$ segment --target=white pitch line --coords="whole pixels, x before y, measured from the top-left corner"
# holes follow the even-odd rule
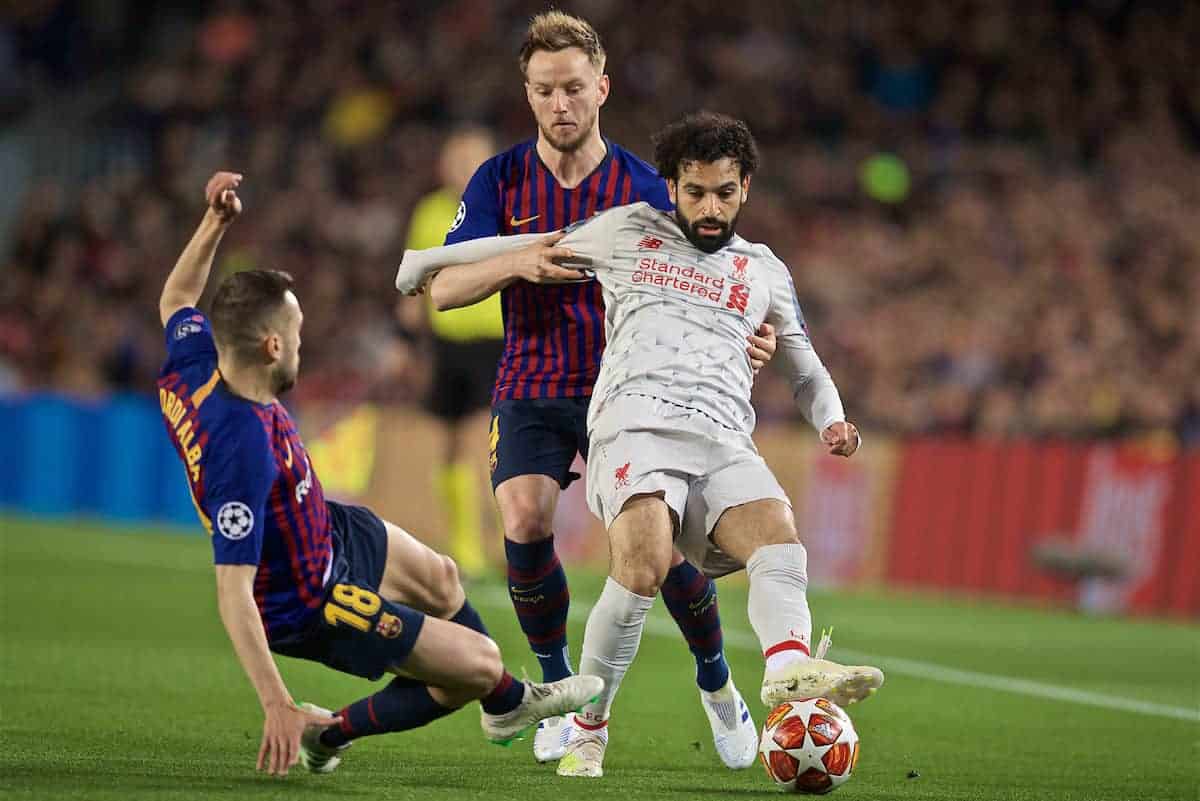
[[[1200,723],[1200,709],[1130,699],[1034,681],[953,668],[933,663],[899,657],[876,655],[839,647],[835,649],[839,655],[854,661],[877,665],[887,673],[904,675],[919,679],[999,691],[1105,709]],[[747,632],[723,626],[726,646],[757,652],[760,647],[756,637]],[[655,636],[679,638],[680,634],[673,621],[651,614],[646,621],[645,632]],[[507,594],[490,589],[485,592],[477,591],[470,594],[471,599],[488,608],[512,608]],[[569,613],[570,620],[585,621],[591,609],[574,603]]]
[[[837,650],[855,661],[877,662],[890,672],[917,678],[988,689],[1118,711],[1129,712],[1200,723],[1200,708],[1189,708],[1114,696],[1028,680],[958,669],[921,661],[897,657],[875,656],[845,649]]]

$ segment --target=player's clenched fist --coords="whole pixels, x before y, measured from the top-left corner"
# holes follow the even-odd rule
[[[205,195],[207,204],[218,216],[222,222],[231,222],[242,210],[242,202],[235,192],[243,178],[242,174],[224,171],[220,171],[214,174],[209,180],[206,186]]]
[[[826,444],[831,454],[848,457],[854,453],[859,447],[861,440],[858,430],[852,423],[845,421],[840,421],[832,424],[822,431],[820,435],[822,442]]]

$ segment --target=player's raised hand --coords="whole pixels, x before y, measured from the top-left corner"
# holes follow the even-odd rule
[[[772,359],[776,349],[777,343],[774,327],[764,322],[759,327],[755,334],[748,337],[749,345],[747,349],[753,373],[756,374]]]
[[[271,704],[266,707],[262,742],[257,761],[257,770],[266,770],[270,775],[286,776],[289,769],[299,761],[301,737],[308,726],[325,727],[339,723],[341,718],[313,712],[297,707],[290,701],[285,704]]]
[[[557,247],[557,243],[566,235],[561,232],[555,232],[512,254],[513,266],[518,278],[534,283],[555,283],[579,281],[583,276],[579,270],[561,266],[561,262],[580,261],[574,252],[567,248]]]
[[[236,192],[243,178],[242,174],[225,171],[221,171],[214,174],[207,183],[205,193],[206,203],[218,216],[222,222],[230,222],[242,212],[242,203]]]
[[[832,424],[822,431],[820,435],[822,442],[826,444],[831,454],[849,457],[857,450],[861,442],[861,438],[857,429],[853,424],[847,421],[840,421]]]

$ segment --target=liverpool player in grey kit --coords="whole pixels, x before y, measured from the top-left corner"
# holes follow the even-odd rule
[[[589,411],[588,505],[607,523],[611,550],[610,577],[588,620],[580,671],[605,678],[606,693],[576,716],[577,726],[559,767],[559,775],[600,777],[611,702],[637,650],[646,614],[668,568],[674,543],[691,562],[715,577],[746,568],[750,582],[748,613],[766,660],[761,697],[767,707],[795,698],[824,697],[844,706],[870,696],[883,682],[883,674],[874,667],[847,667],[824,659],[823,647],[810,656],[812,623],[806,598],[807,562],[786,495],[752,443],[755,414],[750,402],[752,371],[742,343],[764,320],[776,326],[779,360],[788,371],[797,405],[832,454],[850,457],[861,443],[857,429],[846,420],[836,387],[811,345],[787,266],[764,245],[748,242],[734,233],[757,163],[757,148],[746,124],[725,116],[701,111],[672,124],[656,137],[656,161],[677,211],[664,213],[642,203],[614,208],[568,230],[557,246],[571,252],[565,263],[595,274],[605,293],[607,346]],[[396,285],[410,290],[426,271],[480,256],[453,249],[475,246],[487,256],[522,244],[518,236],[407,254]]]

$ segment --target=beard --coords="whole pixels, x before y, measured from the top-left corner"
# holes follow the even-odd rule
[[[298,366],[291,366],[277,365],[272,371],[270,378],[271,387],[273,395],[278,396],[284,394],[295,386],[298,374]]]
[[[540,125],[540,129],[544,137],[554,149],[564,153],[570,153],[578,150],[587,139],[594,126],[595,120],[595,114],[589,118],[579,122],[578,126],[573,133],[564,133],[555,130],[552,123],[550,126]]]
[[[675,214],[677,222],[688,240],[697,248],[703,252],[709,254],[714,253],[726,245],[732,237],[735,231],[738,215],[734,216],[728,223],[712,218],[702,218],[690,223],[677,208]],[[720,233],[714,235],[700,234],[698,228],[702,226],[720,227]]]

